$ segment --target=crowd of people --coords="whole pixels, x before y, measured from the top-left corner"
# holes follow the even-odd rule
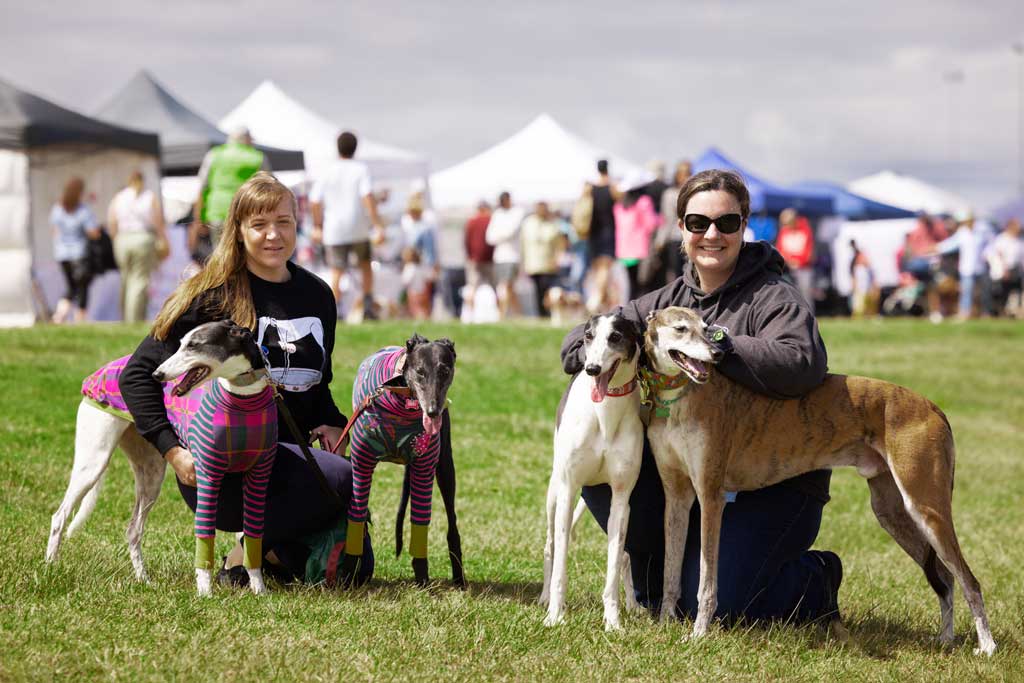
[[[873,315],[878,313],[926,315],[935,323],[950,318],[965,320],[980,317],[1021,317],[1024,313],[1022,302],[1022,273],[1024,269],[1024,241],[1019,220],[1011,217],[999,232],[990,222],[978,220],[970,211],[943,218],[920,213],[896,255],[900,284],[886,292],[876,285],[871,262],[853,243],[854,257],[851,266],[853,289],[851,309],[855,316]]]
[[[349,131],[337,137],[337,159],[309,188],[306,229],[300,219],[296,261],[325,277],[346,320],[407,317],[427,320],[435,315],[435,301],[444,300],[445,314],[473,322],[488,322],[531,315],[562,322],[606,310],[677,279],[684,271],[683,233],[675,217],[678,194],[691,175],[691,163],[681,160],[667,177],[665,163],[656,161],[617,180],[606,159],[597,162],[594,176],[571,206],[542,200],[520,205],[508,190],[498,194],[493,205],[484,197],[464,225],[464,278],[455,278],[458,295],[438,296],[453,287],[440,262],[441,222],[429,203],[425,186],[413,187],[397,212],[388,189],[374,185],[368,166],[355,158],[359,139]],[[896,257],[900,279],[898,287],[879,287],[875,265],[855,242],[850,244],[850,297],[837,308],[828,295],[834,267],[829,247],[816,241],[814,225],[792,208],[780,212],[771,240],[786,264],[786,275],[814,310],[860,316],[907,314],[926,315],[937,322],[950,317],[1024,315],[1021,291],[1024,251],[1019,220],[1009,220],[1002,232],[968,214],[942,218],[921,214]],[[67,284],[51,320],[85,320],[90,281],[113,266],[121,272],[120,309],[126,321],[145,320],[151,275],[170,249],[159,193],[146,187],[143,175],[135,171],[108,207],[104,226],[87,203],[83,180],[73,177],[51,212],[55,254]],[[231,198],[248,178],[270,168],[266,156],[254,146],[247,130],[241,127],[206,154],[198,174],[199,188],[187,236],[191,275],[207,260],[218,242]],[[754,241],[753,216],[742,234],[745,241]]]

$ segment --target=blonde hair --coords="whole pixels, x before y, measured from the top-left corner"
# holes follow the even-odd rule
[[[257,323],[246,265],[246,255],[241,233],[244,221],[255,215],[273,211],[283,198],[288,198],[297,219],[297,205],[293,193],[269,173],[258,172],[242,185],[233,197],[224,223],[222,236],[202,269],[178,287],[165,303],[154,322],[151,336],[160,341],[165,340],[181,315],[202,295],[212,293],[207,302],[205,311],[218,318],[229,319],[253,331]]]

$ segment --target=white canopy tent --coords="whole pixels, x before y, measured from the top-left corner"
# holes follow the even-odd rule
[[[916,178],[887,170],[852,181],[846,185],[847,189],[863,197],[912,211],[923,211],[933,215],[952,214],[969,211],[972,207],[967,200],[953,193],[934,186]]]
[[[596,177],[596,161],[608,158],[611,175],[618,178],[642,168],[599,147],[569,132],[548,114],[542,113],[523,129],[487,150],[456,165],[433,174],[430,179],[431,197],[436,208],[443,209],[459,209],[473,206],[482,200],[494,201],[501,191],[508,190],[517,203],[545,200],[557,203],[568,203],[578,198],[586,181]]]
[[[220,129],[229,130],[241,126],[248,128],[255,142],[266,145],[303,150],[308,176],[314,179],[331,162],[337,158],[337,138],[343,128],[320,116],[288,95],[270,80],[262,83],[218,123]],[[413,152],[369,140],[360,135],[355,157],[368,165],[374,181],[426,179],[428,172],[428,161]],[[277,174],[288,185],[294,184],[289,172]]]

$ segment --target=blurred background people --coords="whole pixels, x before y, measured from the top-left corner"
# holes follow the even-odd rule
[[[419,251],[413,247],[406,246],[402,251],[403,265],[401,278],[404,289],[406,303],[410,314],[416,320],[429,320],[432,310],[432,293],[433,273],[431,268],[423,262]]]
[[[628,175],[619,186],[622,194],[613,207],[615,227],[616,256],[627,270],[630,291],[625,298],[634,299],[645,293],[640,284],[639,269],[641,261],[648,257],[653,235],[660,222],[660,218],[655,211],[653,203],[646,190],[653,177],[649,172],[643,171]]]
[[[58,302],[51,321],[62,324],[71,314],[75,322],[85,321],[88,304],[88,291],[92,276],[88,255],[88,241],[100,239],[100,226],[93,212],[83,201],[85,186],[82,178],[74,177],[66,182],[60,201],[52,207],[49,218],[54,237],[54,256],[61,268],[66,282],[66,291]]]
[[[159,262],[169,256],[169,246],[161,203],[157,194],[145,186],[142,171],[136,170],[130,175],[127,186],[115,195],[109,204],[107,229],[113,241],[114,253],[121,279],[120,296],[120,305],[124,322],[137,322],[145,320],[150,279]]]
[[[270,165],[264,153],[253,147],[250,132],[246,127],[239,127],[230,132],[227,143],[211,148],[204,157],[198,173],[199,193],[194,206],[193,219],[188,235],[188,247],[194,261],[200,265],[204,263],[219,240],[232,198],[243,183],[259,170],[270,171]]]
[[[974,304],[975,287],[985,265],[982,255],[986,246],[984,233],[977,229],[975,219],[972,212],[968,211],[957,215],[956,219],[958,227],[951,236],[936,245],[936,251],[940,254],[957,254],[957,271],[959,278],[958,319],[966,320],[975,316]]]
[[[682,231],[679,227],[676,216],[678,195],[681,188],[692,174],[692,166],[689,160],[681,160],[676,164],[672,179],[672,184],[665,189],[660,200],[660,213],[662,217],[662,223],[658,230],[656,244],[661,250],[661,258],[663,270],[661,283],[655,282],[653,286],[657,287],[672,281],[682,275],[683,262],[682,239]]]
[[[518,276],[520,261],[520,230],[525,214],[523,209],[513,206],[510,193],[506,191],[499,195],[497,208],[492,212],[486,232],[486,242],[493,247],[494,275],[496,280],[500,314],[503,319],[522,313],[515,289],[515,282]]]
[[[993,288],[992,302],[994,315],[1009,315],[1020,318],[1022,311],[1022,271],[1024,271],[1024,242],[1021,235],[1021,222],[1013,217],[1006,224],[1003,231],[990,243],[985,253]]]
[[[788,267],[793,281],[813,311],[815,306],[814,286],[814,236],[807,219],[799,215],[795,209],[787,208],[780,213],[779,222],[779,229],[776,241],[776,248],[783,257]]]
[[[588,236],[588,250],[592,280],[592,291],[586,303],[587,311],[594,315],[605,310],[612,304],[610,295],[611,271],[616,253],[616,229],[614,211],[614,205],[619,196],[618,190],[612,184],[607,160],[598,160],[597,165],[598,179],[590,185],[589,191],[592,199],[591,225]]]
[[[536,307],[539,316],[548,317],[550,312],[545,304],[545,296],[550,288],[556,284],[558,279],[560,247],[564,245],[561,220],[551,212],[547,203],[542,201],[536,204],[535,212],[524,219],[521,230],[522,242],[522,269],[534,282]]]
[[[492,212],[489,204],[485,201],[481,201],[477,206],[476,211],[467,221],[464,228],[464,245],[466,256],[465,264],[467,284],[467,291],[466,298],[472,301],[475,295],[476,289],[482,282],[494,287],[494,247],[487,243],[486,235]]]
[[[878,292],[870,262],[866,254],[859,249],[856,241],[851,240],[850,245],[853,255],[850,266],[852,287],[850,308],[853,318],[859,318],[876,315],[878,311]]]
[[[359,141],[353,133],[344,131],[337,138],[338,158],[314,184],[309,196],[314,228],[313,241],[323,244],[325,259],[330,270],[330,283],[336,302],[341,300],[340,281],[353,259],[357,262],[361,277],[363,300],[363,316],[372,319],[375,314],[373,303],[373,275],[370,250],[370,227],[383,231],[384,226],[377,212],[377,205],[368,168],[363,162],[353,160]]]

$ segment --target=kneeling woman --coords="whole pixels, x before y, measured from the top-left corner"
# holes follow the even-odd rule
[[[202,270],[184,283],[167,300],[150,333],[139,346],[121,375],[120,388],[139,431],[174,468],[182,495],[194,512],[197,498],[195,470],[191,455],[181,444],[166,414],[162,386],[151,377],[154,370],[178,349],[181,338],[196,325],[215,320],[230,319],[254,331],[258,343],[267,349],[272,377],[283,386],[283,397],[301,432],[298,438],[317,437],[336,444],[347,421],[336,405],[329,390],[337,317],[335,300],[329,287],[312,273],[290,262],[296,243],[296,200],[288,188],[266,173],[257,173],[234,195],[221,238]],[[289,429],[280,415],[280,443],[266,494],[264,534],[265,568],[281,570],[286,577],[304,578],[311,538],[337,528],[345,515],[351,494],[351,468],[348,461],[337,454],[311,449],[336,498],[321,488],[310,465],[305,462]],[[225,475],[218,502],[217,528],[224,531],[242,531],[242,474]],[[368,579],[373,569],[372,549],[365,543],[359,579]],[[241,564],[241,552],[231,552],[224,569]]]
[[[750,196],[741,178],[731,171],[709,170],[691,177],[681,189],[677,203],[677,218],[687,262],[682,276],[666,286],[624,305],[621,314],[643,326],[649,312],[676,305],[696,309],[706,324],[718,326],[723,359],[716,367],[721,374],[753,391],[781,399],[802,397],[826,378],[827,354],[810,307],[797,288],[783,278],[784,260],[776,250],[764,242],[744,243],[742,237],[750,212]],[[799,622],[830,618],[838,612],[837,596],[842,574],[841,560],[833,552],[809,550],[818,533],[824,505],[829,499],[830,470],[811,472],[756,491],[740,492],[725,508],[721,526],[717,616],[729,620],[784,619]],[[653,608],[660,604],[664,558],[664,491],[649,446],[646,441],[641,471],[630,501],[631,510],[625,547],[630,554],[638,601]],[[700,551],[699,504],[693,504],[683,562],[679,613],[696,614]],[[607,525],[611,493],[607,485],[583,488],[583,498],[601,525]],[[568,334],[562,349],[563,368],[571,374],[581,371],[582,325]],[[735,421],[750,417],[735,414]]]

